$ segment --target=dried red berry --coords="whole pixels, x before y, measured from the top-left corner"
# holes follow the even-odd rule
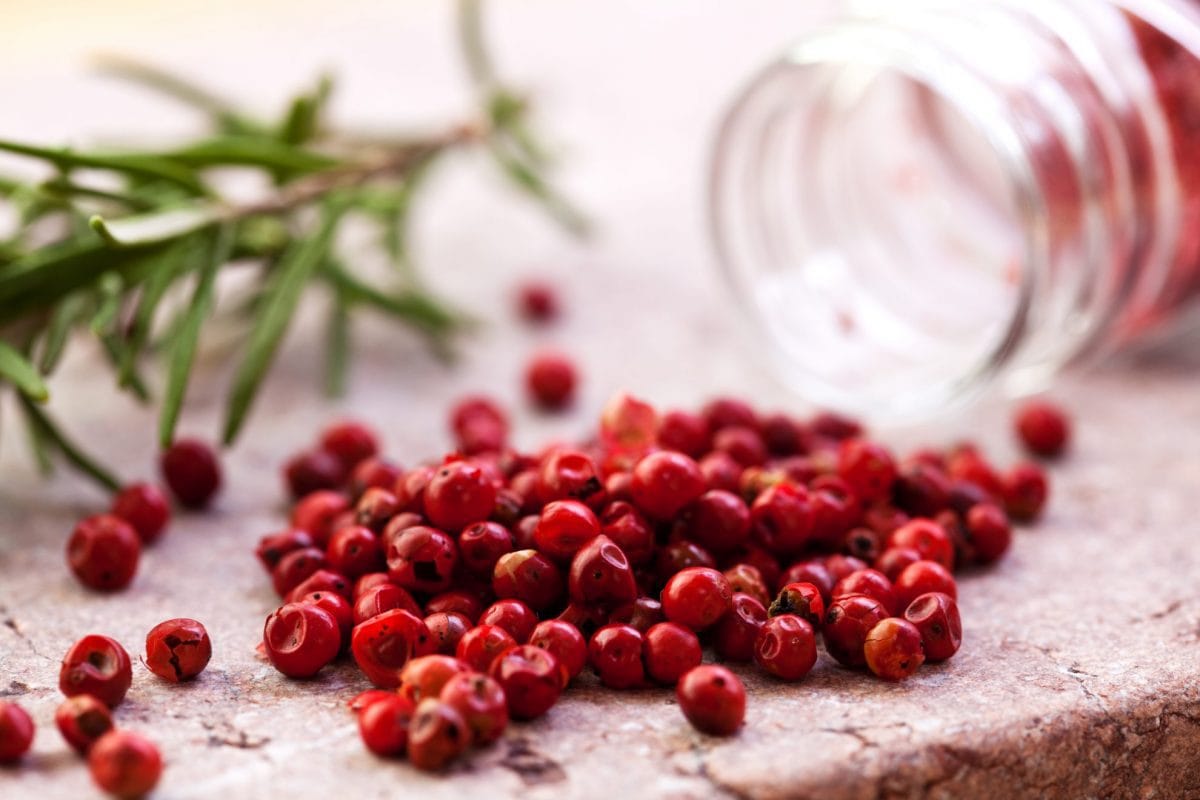
[[[335,490],[342,486],[346,478],[346,467],[335,455],[322,449],[316,449],[298,453],[285,463],[283,472],[287,490],[293,498],[300,499],[312,493],[323,490]]]
[[[170,509],[166,498],[160,488],[150,483],[134,483],[125,487],[115,495],[111,509],[111,514],[126,521],[135,529],[143,544],[149,544],[157,540],[164,530],[170,519]]]
[[[991,503],[980,503],[971,507],[966,516],[966,533],[969,539],[972,552],[976,560],[982,563],[991,563],[999,559],[1008,549],[1011,543],[1012,533],[1007,516],[1002,509]]]
[[[78,580],[90,588],[100,591],[115,591],[125,588],[132,581],[137,569],[141,547],[139,536],[133,527],[123,519],[108,513],[89,517],[79,522],[68,541],[66,554],[68,563]]]
[[[458,538],[458,546],[461,563],[466,570],[479,577],[491,577],[497,561],[503,556],[513,550],[513,538],[508,529],[495,522],[478,522],[463,529]]]
[[[276,669],[288,677],[299,678],[310,678],[336,657],[341,646],[341,636],[338,624],[332,614],[316,605],[303,603],[288,603],[278,609],[268,617],[264,626],[263,640],[267,656]]]
[[[642,596],[632,602],[621,606],[613,610],[608,616],[606,623],[622,623],[630,625],[644,634],[650,627],[665,620],[660,602],[650,597]]]
[[[921,595],[913,600],[904,613],[904,618],[915,626],[920,633],[924,654],[929,661],[942,661],[950,658],[958,651],[962,640],[962,630],[961,619],[957,604],[953,598],[943,593],[935,592]]]
[[[98,739],[114,727],[111,712],[104,703],[92,695],[80,694],[66,699],[60,704],[55,713],[55,723],[67,744],[81,754],[86,754]],[[2,756],[4,738],[2,721],[0,722],[0,761],[4,760]],[[0,711],[1,720],[4,712]]]
[[[740,728],[744,720],[746,696],[742,682],[728,669],[715,665],[702,665],[694,668],[681,677],[676,687],[676,696],[681,710],[691,725],[702,732],[718,736],[730,736]]]
[[[377,535],[369,528],[359,525],[355,525],[338,529],[331,535],[326,551],[326,559],[331,568],[351,579],[355,579],[364,574],[380,570],[384,565],[383,552]]]
[[[760,630],[754,645],[754,660],[763,669],[776,677],[790,681],[799,680],[811,670],[816,661],[816,641],[813,626],[800,617],[792,614],[785,614],[768,618]]]
[[[348,647],[353,626],[355,622],[352,608],[347,599],[338,593],[327,591],[316,591],[297,597],[296,602],[312,604],[322,608],[333,616],[338,625],[341,649]]]
[[[377,437],[371,429],[361,423],[354,421],[344,421],[330,426],[322,433],[320,444],[322,449],[334,455],[342,464],[346,471],[351,470],[364,460],[373,456],[378,452]]]
[[[804,547],[813,532],[813,508],[810,495],[804,487],[787,482],[782,482],[768,487],[756,497],[750,509],[753,535],[762,546],[776,555],[794,553]]]
[[[100,737],[89,751],[88,760],[89,771],[95,783],[106,792],[120,798],[139,798],[149,793],[159,781],[162,771],[162,759],[157,747],[144,737],[129,731],[113,730]]]
[[[560,315],[560,298],[554,286],[546,281],[538,280],[529,280],[517,286],[517,309],[520,316],[528,322],[538,324],[544,324],[552,321]]]
[[[749,594],[764,605],[770,602],[770,593],[760,570],[751,564],[743,563],[737,563],[723,572],[734,593]]]
[[[732,600],[732,609],[717,623],[713,644],[716,653],[722,660],[734,662],[746,662],[752,660],[754,647],[758,634],[768,617],[767,610],[757,599],[745,594],[735,593]]]
[[[937,562],[922,560],[907,566],[898,576],[894,587],[898,610],[904,610],[916,597],[929,592],[941,592],[957,599],[957,589],[956,582],[952,574]]]
[[[1033,521],[1040,515],[1049,495],[1049,485],[1045,472],[1038,465],[1030,463],[1022,463],[1013,467],[1003,478],[1002,495],[1006,509],[1010,516],[1021,521]]]
[[[361,692],[353,698],[347,705],[350,711],[357,715],[363,711],[369,706],[376,702],[390,698],[399,696],[396,692],[377,689],[371,689]]]
[[[186,618],[176,618],[157,624],[147,635],[145,664],[153,673],[170,682],[178,682],[192,679],[205,669],[212,655],[211,641],[205,627],[197,620]]]
[[[568,593],[572,602],[602,608],[611,608],[634,601],[638,596],[638,590],[631,565],[621,548],[605,535],[597,535],[576,553],[571,563],[568,580]]]
[[[684,454],[670,451],[660,451],[642,458],[633,469],[630,489],[636,506],[651,517],[665,520],[674,517],[680,510],[703,494],[707,487],[697,463]]]
[[[547,651],[554,655],[562,669],[563,684],[564,690],[568,683],[580,673],[588,661],[587,643],[579,629],[564,620],[544,620],[536,625],[529,639],[529,644]]]
[[[450,587],[458,560],[457,548],[454,539],[443,531],[425,526],[416,526],[405,529],[388,541],[386,551],[386,560],[390,578],[401,587],[411,591],[436,592],[445,590]]]
[[[685,510],[685,521],[687,537],[713,553],[722,554],[735,550],[744,542],[750,533],[751,519],[750,510],[741,498],[729,492],[718,490],[709,490],[702,495]]]
[[[468,461],[458,461],[444,465],[430,478],[423,494],[424,513],[436,527],[453,532],[459,532],[469,524],[489,518],[495,505],[496,487],[489,476],[477,465]]]
[[[451,409],[450,426],[455,438],[458,450],[467,455],[499,451],[505,446],[508,438],[509,426],[507,417],[498,404],[490,398],[477,396],[463,398]]]
[[[622,624],[612,624],[602,627],[594,633],[589,643],[589,662],[603,685],[615,689],[625,689],[638,687],[644,684],[645,678],[643,659],[643,635],[635,628]]]
[[[702,654],[699,639],[692,630],[670,622],[664,622],[653,626],[643,636],[643,657],[646,674],[656,682],[666,685],[673,685],[686,673],[701,663]]]
[[[356,625],[376,617],[391,610],[403,610],[415,616],[420,615],[420,609],[413,597],[404,589],[390,582],[383,582],[369,588],[362,592],[355,601],[353,608],[353,620]]]
[[[895,615],[903,609],[904,605],[898,603],[899,590],[895,589],[891,581],[882,573],[876,570],[868,568],[853,572],[838,581],[833,590],[832,595],[834,599],[848,595],[863,594],[874,598],[880,602],[890,615]]]
[[[910,621],[893,617],[882,620],[871,629],[865,640],[864,651],[866,663],[874,674],[886,680],[895,681],[903,680],[915,673],[925,659],[920,631]]]
[[[387,524],[394,517],[401,512],[400,503],[396,495],[388,489],[374,487],[366,490],[362,493],[354,507],[354,513],[355,521],[358,525],[363,526],[376,533],[382,532]]]
[[[496,563],[492,577],[492,589],[498,598],[513,598],[521,601],[537,611],[544,611],[559,604],[563,594],[563,580],[560,569],[543,554],[532,548],[504,554]]]
[[[475,673],[462,673],[451,677],[442,689],[439,698],[444,703],[454,708],[460,714],[471,733],[473,742],[478,745],[486,745],[498,739],[507,727],[509,715],[505,694],[499,683],[486,675]]]
[[[415,709],[413,701],[407,697],[392,693],[384,693],[381,697],[369,703],[359,712],[358,719],[360,735],[365,746],[373,753],[382,757],[398,757],[407,753],[410,725]]]
[[[439,771],[464,752],[471,743],[472,735],[464,719],[454,707],[435,698],[428,698],[418,704],[409,727],[408,756],[410,763],[417,768],[428,771]]]
[[[605,445],[618,450],[642,452],[654,444],[658,425],[657,413],[651,405],[626,393],[618,393],[611,398],[602,411],[600,422],[600,436]]]
[[[530,645],[521,645],[507,650],[496,657],[487,672],[502,688],[507,699],[510,716],[519,719],[532,719],[542,715],[557,702],[562,690],[561,677],[561,668],[554,656],[546,650]]]
[[[857,497],[867,502],[882,500],[889,497],[897,474],[895,465],[888,451],[880,445],[863,439],[851,439],[842,442],[838,452],[838,473],[850,486]]]
[[[306,531],[298,529],[291,529],[268,535],[261,538],[255,552],[261,563],[268,572],[273,571],[284,556],[296,550],[312,547],[313,543],[311,535]]]
[[[498,655],[518,646],[517,642],[506,629],[494,625],[480,625],[469,630],[459,641],[456,652],[456,657],[478,672],[487,672],[492,663]]]
[[[187,508],[198,509],[206,507],[219,490],[222,482],[220,466],[213,451],[206,443],[193,439],[178,439],[161,455],[160,464],[164,479],[178,502]]]
[[[325,547],[336,529],[341,526],[336,525],[341,515],[351,509],[349,498],[339,492],[323,490],[309,494],[299,501],[293,508],[290,521],[292,527],[309,532],[317,546]]]
[[[668,620],[681,624],[698,631],[713,625],[731,608],[732,590],[728,581],[723,574],[714,569],[705,567],[692,567],[679,572],[669,580],[663,590],[661,598],[664,613]]]
[[[1026,403],[1017,410],[1014,419],[1014,428],[1025,447],[1033,454],[1049,458],[1055,458],[1063,454],[1069,445],[1071,430],[1070,419],[1062,408],[1048,401],[1042,400],[1034,400]]]
[[[728,397],[718,397],[708,402],[700,413],[706,421],[711,431],[716,432],[728,427],[739,426],[750,428],[757,428],[759,424],[757,414],[749,404],[736,398]]]
[[[436,654],[431,654],[413,658],[406,663],[400,674],[400,693],[412,699],[414,703],[430,697],[438,697],[446,683],[456,675],[470,672],[470,668],[464,663],[452,656]]]
[[[600,516],[601,533],[609,538],[620,548],[633,566],[644,566],[653,558],[655,547],[654,531],[650,525],[631,503],[621,500],[608,503]]]
[[[374,685],[381,688],[395,688],[400,685],[400,672],[411,658],[431,654],[435,647],[431,634],[422,619],[408,611],[394,608],[356,625],[352,633],[351,652],[357,665]]]
[[[579,549],[599,534],[600,527],[598,519],[589,507],[580,502],[572,500],[561,500],[548,503],[542,511],[534,533],[534,537],[537,548],[550,557],[563,562],[569,561]]]
[[[917,561],[922,560],[921,555],[918,551],[909,547],[889,547],[875,561],[874,568],[882,573],[894,583],[904,568]]]
[[[483,612],[483,608],[479,592],[460,589],[441,593],[430,598],[425,605],[425,614],[427,615],[439,612],[456,612],[469,619],[478,619]]]
[[[509,632],[518,644],[527,642],[538,622],[537,614],[527,605],[519,600],[513,599],[503,599],[495,602],[479,617],[478,624],[498,626]]]
[[[906,547],[914,549],[921,554],[922,559],[936,561],[948,570],[954,567],[954,549],[952,541],[944,528],[933,520],[918,518],[912,520],[893,532],[889,538],[888,547]]]
[[[553,411],[560,410],[568,406],[572,402],[578,378],[574,364],[566,355],[548,351],[536,354],[530,361],[525,371],[525,380],[528,393],[535,405],[543,409]]]
[[[111,708],[117,706],[124,698],[132,682],[132,668],[128,653],[117,641],[105,636],[92,634],[79,639],[67,652],[62,662],[59,678],[59,689],[68,697],[83,694],[93,695]]]
[[[291,589],[284,598],[284,602],[295,602],[307,595],[318,592],[325,592],[337,594],[347,599],[352,595],[352,585],[348,579],[340,573],[325,569],[319,569]]]
[[[824,562],[820,558],[796,563],[783,572],[778,581],[780,589],[790,583],[810,583],[819,590],[823,601],[828,604],[832,597],[832,590],[836,580]]]
[[[460,613],[452,612],[436,612],[425,617],[424,622],[429,630],[437,652],[444,655],[452,655],[456,653],[459,642],[474,624],[470,618]]]
[[[822,625],[825,615],[825,604],[820,591],[815,585],[807,582],[794,582],[784,586],[768,609],[768,613],[771,617],[789,614],[798,616],[810,623],[815,629]]]
[[[850,595],[833,600],[827,612],[822,632],[826,649],[835,659],[846,666],[856,667],[865,666],[864,646],[867,634],[878,622],[887,617],[887,611],[877,599],[863,595]]]
[[[0,764],[16,763],[30,748],[35,734],[35,729],[32,719],[26,711],[15,703],[0,700]]]
[[[660,418],[657,436],[658,443],[665,449],[681,452],[693,458],[698,458],[710,449],[710,433],[707,422],[698,415],[684,411],[674,410],[666,413]]]

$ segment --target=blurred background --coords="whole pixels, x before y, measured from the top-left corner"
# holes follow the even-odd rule
[[[591,240],[575,241],[509,187],[485,158],[462,156],[443,166],[416,209],[414,245],[419,268],[437,293],[486,321],[464,351],[462,368],[448,372],[433,363],[409,334],[379,320],[356,321],[359,357],[345,404],[423,455],[443,446],[440,411],[421,420],[421,431],[437,425],[438,433],[399,432],[378,415],[413,400],[437,409],[462,392],[486,389],[514,405],[520,404],[519,372],[534,343],[511,322],[510,290],[518,279],[532,275],[560,281],[568,307],[566,319],[548,335],[579,359],[584,376],[577,420],[589,420],[609,393],[624,387],[662,402],[693,404],[715,391],[748,390],[746,362],[707,239],[705,208],[708,150],[720,113],[741,82],[830,9],[830,3],[763,0],[734,4],[712,0],[645,3],[628,0],[491,0],[484,4],[486,31],[501,78],[527,93],[535,107],[534,125],[558,158],[557,182],[596,224]],[[94,145],[167,143],[200,131],[201,115],[161,97],[94,73],[94,56],[113,53],[144,60],[197,80],[257,113],[275,115],[324,70],[337,77],[330,117],[339,125],[382,130],[441,126],[472,113],[471,95],[456,38],[454,4],[449,0],[180,0],[113,0],[109,2],[6,0],[0,44],[0,91],[6,102],[0,137],[46,143]],[[271,431],[317,424],[331,413],[319,393],[318,346],[300,329],[292,335],[248,426],[246,442],[271,440]],[[103,446],[112,413],[146,424],[144,440],[120,439],[133,464],[151,458],[153,414],[111,388],[111,373],[89,369],[89,344],[76,348],[54,382],[52,409],[77,397],[72,385],[85,387],[89,402],[59,414],[68,428]],[[226,369],[194,379],[181,430],[215,438]],[[573,433],[575,422],[538,419],[519,429],[518,441],[537,442],[549,432]],[[29,164],[4,158],[0,167],[23,169]],[[3,447],[9,459],[24,447],[10,442]],[[764,370],[754,371],[754,381],[769,381]]]

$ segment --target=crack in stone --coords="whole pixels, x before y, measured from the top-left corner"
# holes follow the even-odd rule
[[[3,625],[11,630],[16,637],[27,645],[31,652],[37,657],[54,663],[56,660],[40,652],[27,634],[16,618],[9,615],[6,607],[0,606],[0,616],[3,616]]]
[[[206,744],[210,747],[229,747],[245,750],[256,750],[263,747],[271,741],[271,736],[253,736],[235,725],[227,722],[217,723],[202,722],[202,727],[209,732]],[[218,727],[225,729],[221,733],[215,732]]]

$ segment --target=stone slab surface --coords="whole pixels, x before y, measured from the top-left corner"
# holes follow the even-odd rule
[[[782,685],[741,669],[751,695],[746,728],[729,741],[705,738],[686,726],[669,691],[613,693],[585,681],[541,721],[515,726],[503,740],[436,779],[365,754],[343,703],[365,684],[346,667],[307,682],[288,682],[252,653],[274,599],[250,551],[257,537],[282,522],[279,462],[337,412],[361,415],[382,428],[389,452],[407,464],[437,454],[447,445],[443,408],[465,390],[491,390],[516,408],[517,438],[523,445],[583,432],[609,392],[625,387],[660,404],[693,404],[718,391],[742,392],[766,407],[800,410],[748,353],[705,249],[701,214],[703,145],[721,96],[747,68],[798,32],[814,12],[783,3],[513,2],[497,24],[515,70],[541,92],[570,149],[569,185],[602,223],[600,236],[586,246],[564,239],[497,189],[478,190],[478,164],[453,165],[419,219],[421,255],[433,285],[488,321],[452,371],[433,362],[411,338],[371,319],[355,330],[361,353],[348,399],[334,407],[316,400],[320,307],[291,339],[243,443],[225,458],[229,485],[213,514],[182,517],[146,556],[132,590],[110,598],[87,594],[66,574],[61,551],[74,520],[103,506],[102,496],[72,477],[40,481],[7,427],[0,442],[0,694],[26,704],[40,725],[33,755],[19,769],[0,771],[0,799],[94,797],[89,779],[52,727],[58,660],[72,641],[89,631],[114,635],[135,653],[147,630],[165,617],[194,616],[207,624],[216,648],[210,668],[194,685],[165,686],[140,666],[118,720],[159,741],[169,765],[156,797],[492,797],[557,798],[1200,797],[1200,399],[1197,357],[1184,354],[1111,367],[1064,385],[1059,395],[1079,414],[1078,447],[1054,474],[1055,496],[1044,523],[1019,533],[1013,551],[997,569],[964,578],[961,588],[966,640],[959,656],[896,687],[839,668],[825,656],[802,684]],[[359,1],[342,5],[295,2],[271,49],[258,48],[245,15],[277,13],[279,3],[238,11],[233,3],[183,4],[142,24],[193,27],[187,41],[157,40],[114,25],[69,41],[83,47],[124,47],[211,74],[253,98],[299,82],[295,64],[346,62],[347,112],[369,121],[441,101],[453,110],[454,65],[439,57],[444,7]],[[0,133],[45,136],[122,129],[110,110],[147,114],[155,107],[90,83],[28,45],[9,52],[1,83],[31,110]],[[91,351],[81,346],[56,381],[54,406],[72,430],[134,478],[152,475],[153,416],[113,392]],[[530,349],[547,342],[565,346],[583,363],[587,381],[575,414],[541,419],[521,410],[517,375]],[[504,312],[512,279],[532,269],[562,282],[571,311],[564,325],[537,336],[514,326]],[[982,440],[1004,460],[1013,456],[1002,402],[994,401],[928,427],[886,433],[896,444],[947,443],[967,434]],[[219,335],[210,341],[183,428],[210,436],[217,430],[229,350]],[[53,88],[79,100],[78,119],[39,97]],[[400,70],[406,45],[431,65],[425,79]],[[165,131],[185,121],[146,117]],[[30,5],[26,23],[45,19]]]

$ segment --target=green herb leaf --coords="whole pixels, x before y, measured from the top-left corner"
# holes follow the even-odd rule
[[[330,75],[322,75],[314,91],[295,98],[290,105],[279,131],[278,138],[285,143],[292,145],[304,144],[316,137],[320,133],[322,115],[333,88],[333,81]]]
[[[119,491],[122,485],[121,481],[71,441],[61,430],[57,428],[43,410],[28,398],[22,395],[18,398],[30,424],[36,425],[40,434],[48,444],[53,445],[76,469],[90,477],[112,492]]]
[[[271,363],[307,282],[330,249],[337,223],[345,209],[341,203],[326,207],[319,229],[310,237],[298,240],[282,255],[270,285],[264,294],[264,301],[257,320],[249,336],[244,357],[235,375],[228,402],[223,440],[228,445],[235,440],[257,391]]]
[[[122,278],[119,274],[110,272],[102,275],[97,283],[97,290],[100,300],[100,304],[90,323],[90,327],[93,333],[99,336],[106,335],[115,321],[119,310],[124,286]]]
[[[43,341],[41,356],[39,360],[39,367],[42,374],[47,376],[53,373],[57,367],[72,328],[83,316],[87,310],[88,298],[84,292],[78,291],[68,295],[56,304],[50,318]]]
[[[108,170],[167,181],[185,188],[195,194],[207,194],[207,189],[199,180],[192,170],[152,154],[132,153],[84,153],[65,148],[44,147],[5,140],[0,140],[0,150],[45,160],[64,170],[79,168],[90,168]]]
[[[194,259],[203,249],[191,238],[184,240],[164,253],[158,265],[142,285],[141,292],[128,335],[128,341],[119,364],[118,385],[122,387],[130,387],[136,377],[135,371],[138,358],[149,340],[158,306],[168,289],[177,278],[191,266]]]
[[[208,227],[220,219],[220,210],[214,206],[195,206],[178,208],[109,220],[97,215],[90,219],[91,228],[97,233],[112,247],[127,247],[151,244],[172,240]]]
[[[325,275],[349,301],[366,305],[384,313],[404,320],[435,336],[442,336],[450,333],[466,321],[462,316],[448,310],[427,296],[419,292],[407,290],[394,295],[388,294],[356,278],[343,267],[335,263],[326,264]]]
[[[0,340],[0,377],[13,384],[24,395],[38,402],[44,402],[48,400],[49,394],[48,390],[34,366],[17,350]]]
[[[160,413],[159,430],[160,445],[165,449],[173,442],[175,429],[186,392],[197,346],[200,329],[212,306],[214,285],[217,273],[228,257],[233,242],[233,232],[229,226],[224,226],[211,240],[199,272],[191,303],[172,337],[168,378]]]
[[[499,147],[493,146],[492,152],[501,168],[516,185],[524,190],[537,201],[570,233],[577,236],[587,235],[590,226],[587,218],[549,184],[536,170],[512,155],[504,152]]]
[[[323,170],[339,165],[338,159],[271,139],[240,136],[224,136],[204,140],[190,146],[162,154],[162,158],[196,168],[223,166],[249,166],[272,170],[284,170],[295,173],[303,173]]]
[[[330,309],[327,328],[326,352],[325,388],[328,396],[336,398],[344,396],[350,357],[350,328],[349,303],[343,292],[335,290]]]

